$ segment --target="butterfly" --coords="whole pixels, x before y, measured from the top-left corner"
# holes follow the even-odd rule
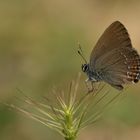
[[[91,53],[89,63],[85,60],[83,56],[81,52],[79,50],[78,52],[83,58],[85,61],[85,64],[82,64],[82,71],[87,74],[88,78],[86,82],[90,81],[91,83],[103,81],[107,83],[113,87],[119,90],[121,90],[124,88],[124,84],[135,83],[139,82],[140,76],[140,56],[136,50],[132,47],[131,39],[130,38],[127,30],[123,24],[119,21],[115,21],[106,29],[97,42]]]

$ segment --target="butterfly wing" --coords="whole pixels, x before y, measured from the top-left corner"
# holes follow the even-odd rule
[[[132,49],[131,39],[130,41],[129,35],[126,29],[123,24],[118,21],[115,21],[108,27],[98,41],[96,45],[91,54],[90,59],[90,66],[91,70],[96,71],[94,72],[100,73],[102,79],[113,86],[116,86],[116,88],[121,89],[123,88],[122,85],[123,84],[131,82],[137,82],[138,80],[139,75],[140,71],[140,58],[137,52],[133,47]]]

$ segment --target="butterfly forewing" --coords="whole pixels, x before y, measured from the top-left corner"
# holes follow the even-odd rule
[[[104,32],[96,44],[94,48],[91,53],[90,58],[90,63],[92,68],[95,68],[96,66],[96,60],[99,58],[103,57],[104,55],[108,55],[105,53],[111,53],[109,52],[115,49],[119,49],[121,47],[132,47],[130,38],[129,37],[128,33],[126,29],[119,21],[116,21],[112,23]]]

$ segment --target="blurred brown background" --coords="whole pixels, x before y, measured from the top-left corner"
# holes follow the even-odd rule
[[[12,100],[17,93],[16,89],[17,87],[23,90],[27,95],[29,94],[33,96],[40,96],[48,93],[53,86],[65,88],[68,83],[76,77],[78,72],[81,71],[81,59],[77,54],[77,42],[80,42],[87,58],[89,58],[89,55],[94,45],[107,26],[116,20],[121,21],[127,28],[132,40],[133,45],[140,53],[140,1],[136,0],[113,0],[115,1],[107,0],[102,1],[100,0],[1,0],[0,3],[0,97],[2,101],[7,101]],[[130,86],[129,91],[124,100],[118,105],[112,108],[105,116],[103,120],[92,127],[81,132],[79,140],[140,140],[140,93],[139,95],[140,83],[136,85]],[[44,140],[63,139],[55,132],[50,130],[44,126],[17,113],[9,110],[3,106],[0,106],[0,140]],[[83,74],[82,81],[87,77]]]

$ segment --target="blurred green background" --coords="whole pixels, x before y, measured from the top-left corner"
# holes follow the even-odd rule
[[[102,1],[100,0],[0,0],[0,98],[3,102],[12,100],[17,93],[16,89],[17,87],[23,90],[25,94],[35,96],[41,96],[48,93],[52,88],[54,86],[65,89],[71,80],[75,79],[79,71],[81,71],[81,59],[77,54],[78,41],[82,46],[87,59],[89,57],[90,53],[96,42],[107,26],[116,20],[120,20],[127,28],[132,40],[133,45],[140,53],[140,1],[136,0],[113,0],[115,1],[107,0]],[[140,93],[139,95],[140,83],[129,87],[126,97],[119,104],[108,111],[103,120],[91,128],[82,131],[79,137],[79,140],[132,140],[140,140]],[[20,114],[10,110],[1,105],[0,108],[0,140],[43,140],[64,139],[55,132],[50,130],[44,126]],[[81,83],[82,83],[86,77],[83,73]],[[86,89],[84,86],[80,88]]]

